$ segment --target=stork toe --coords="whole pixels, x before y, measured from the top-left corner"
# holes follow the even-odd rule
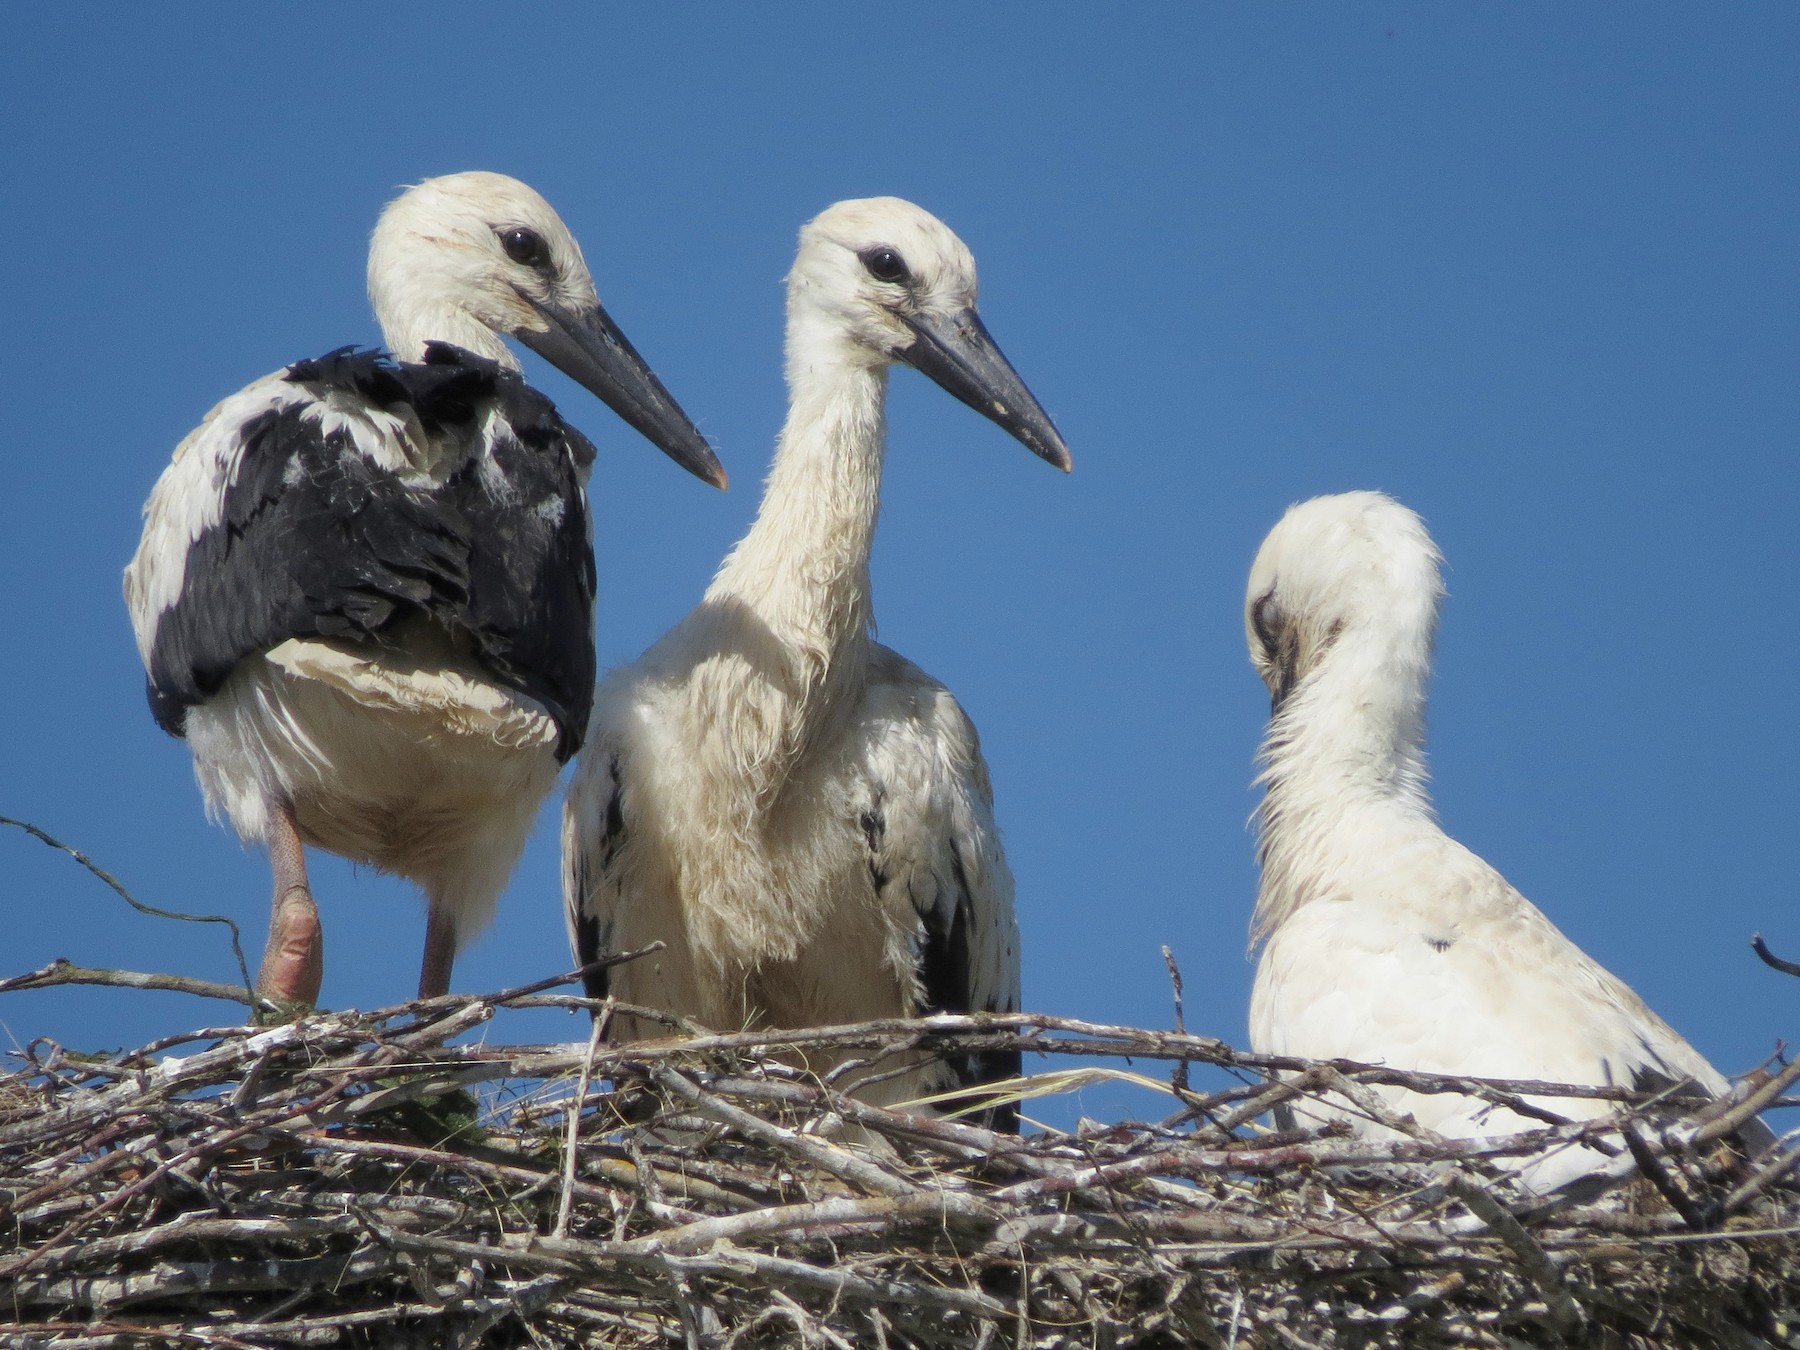
[[[257,981],[258,993],[281,1003],[315,1004],[322,984],[323,957],[322,930],[316,905],[307,887],[290,887],[277,899],[272,913],[270,930]]]

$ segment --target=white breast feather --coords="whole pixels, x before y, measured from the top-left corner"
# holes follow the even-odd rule
[[[1251,1044],[1261,1052],[1381,1063],[1432,1073],[1629,1087],[1637,1070],[1691,1080],[1710,1094],[1727,1092],[1728,1082],[1620,980],[1591,959],[1485,862],[1421,817],[1413,827],[1355,836],[1359,861],[1322,852],[1300,886],[1304,892],[1270,934],[1259,957],[1250,1010]],[[1543,1128],[1543,1122],[1455,1094],[1418,1094],[1383,1088],[1380,1094],[1427,1128],[1449,1136],[1498,1135]],[[1590,1150],[1575,1150],[1525,1171],[1527,1184],[1543,1190],[1591,1170],[1600,1159]],[[1538,1105],[1578,1120],[1604,1113],[1612,1104],[1594,1099],[1537,1098]],[[1361,1133],[1386,1134],[1343,1108],[1300,1109],[1320,1120],[1344,1114]]]
[[[375,649],[317,639],[289,639],[265,653],[268,661],[291,674],[325,682],[367,707],[419,717],[421,730],[433,736],[477,736],[514,749],[554,747],[560,734],[554,721],[538,702],[487,679],[473,660],[451,664],[436,650],[423,658],[392,648]]]

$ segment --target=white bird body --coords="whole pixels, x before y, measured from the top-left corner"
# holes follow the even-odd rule
[[[443,992],[457,945],[488,919],[561,763],[579,747],[591,701],[593,564],[585,487],[594,450],[521,376],[499,330],[544,350],[689,468],[716,479],[717,461],[601,311],[578,247],[548,203],[524,185],[495,174],[462,174],[421,184],[388,206],[371,244],[370,291],[384,335],[400,359],[345,349],[262,378],[218,404],[178,448],[147,502],[144,535],[125,576],[125,594],[159,723],[188,740],[209,812],[226,816],[244,839],[269,842],[277,876],[276,912],[261,983],[273,997],[314,1001],[322,958],[299,846],[309,843],[418,882],[431,904],[423,992]]]
[[[1489,865],[1441,831],[1426,795],[1423,740],[1426,683],[1439,596],[1438,555],[1417,516],[1381,494],[1364,492],[1315,499],[1292,508],[1264,543],[1251,574],[1246,617],[1253,659],[1275,697],[1259,781],[1268,789],[1257,813],[1262,870],[1252,941],[1261,944],[1250,1009],[1250,1039],[1257,1052],[1371,1063],[1433,1073],[1648,1088],[1691,1081],[1709,1094],[1727,1092],[1727,1080],[1622,982],[1586,955]],[[1466,1096],[1379,1089],[1392,1107],[1445,1136],[1498,1135],[1543,1128],[1543,1122]],[[1597,1152],[1573,1148],[1526,1174],[1534,1187],[1552,1187],[1599,1165]],[[1312,1099],[1296,1108],[1303,1115],[1344,1118],[1362,1135],[1388,1133],[1352,1107]],[[1533,1102],[1574,1120],[1604,1114],[1612,1105],[1592,1098],[1540,1098]]]
[[[213,696],[188,708],[182,730],[194,752],[197,777],[210,812],[223,815],[247,842],[267,836],[270,804],[285,798],[295,805],[304,836],[347,858],[409,877],[430,889],[452,888],[460,875],[475,894],[452,904],[464,929],[484,922],[500,887],[480,872],[510,873],[533,814],[556,775],[557,724],[537,700],[497,683],[436,625],[416,622],[404,638],[380,647],[320,638],[291,638],[243,657]],[[289,410],[317,424],[321,436],[345,433],[365,459],[425,492],[437,491],[492,444],[492,429],[473,442],[426,434],[407,406],[400,415],[294,381],[277,371],[219,403],[179,447],[147,504],[144,537],[125,580],[141,658],[150,667],[159,621],[181,598],[190,553],[201,536],[220,527],[228,486],[239,479],[247,423],[272,411]],[[586,505],[550,496],[538,505],[546,511]],[[474,838],[482,821],[494,822],[501,841]]]
[[[573,944],[581,961],[662,941],[666,948],[590,980],[590,991],[678,1013],[715,1027],[811,1025],[915,1014],[928,1008],[1015,1010],[1018,999],[1018,941],[1010,876],[993,822],[990,785],[974,727],[944,686],[872,638],[869,559],[879,502],[887,365],[917,340],[901,322],[863,308],[904,306],[921,327],[948,313],[975,327],[973,261],[942,223],[904,202],[880,199],[836,205],[806,228],[790,283],[788,361],[792,403],[756,523],[722,565],[700,605],[638,660],[605,678],[565,811],[565,884]],[[1010,1061],[941,1067],[929,1063],[864,1091],[872,1101],[907,1101],[955,1076],[968,1083],[1006,1076]],[[905,286],[871,280],[858,260],[889,244],[907,259]],[[1030,446],[1042,414],[1014,376],[1004,395]],[[626,1018],[618,1033],[633,1037],[649,1030]],[[1046,457],[1066,462],[1059,437]]]
[[[919,967],[928,919],[966,907],[970,955],[969,987],[975,1007],[1016,1010],[1018,937],[1012,910],[1012,883],[992,817],[991,794],[974,729],[949,692],[890,649],[871,643],[864,686],[823,749],[795,757],[792,746],[721,744],[703,728],[720,710],[719,670],[693,670],[687,689],[614,675],[598,693],[594,737],[568,801],[566,844],[606,839],[606,817],[616,804],[623,823],[616,853],[587,883],[587,913],[600,923],[605,951],[634,950],[661,939],[668,947],[611,974],[610,991],[627,1002],[671,1009],[711,1027],[821,1025],[914,1014],[928,1003]],[[739,754],[759,755],[765,771],[789,760],[780,783],[753,772],[721,791],[719,765],[744,764]],[[698,740],[716,755],[684,755]],[[765,714],[782,698],[760,699]],[[622,1033],[642,1033],[626,1020]]]
[[[245,659],[214,698],[190,711],[185,729],[203,794],[213,812],[223,814],[246,840],[262,840],[269,829],[269,803],[291,801],[303,839],[354,862],[411,879],[449,913],[457,944],[487,922],[560,766],[557,723],[536,701],[487,679],[465,655],[424,658],[413,643],[404,654],[372,657],[365,649],[318,640],[289,639],[265,653]]]

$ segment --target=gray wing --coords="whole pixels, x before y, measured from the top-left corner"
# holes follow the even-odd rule
[[[562,839],[563,884],[566,920],[571,948],[577,967],[613,954],[613,921],[620,890],[609,869],[624,839],[625,831],[618,751],[597,725],[590,726],[591,742],[580,758],[564,805]],[[610,992],[609,971],[603,969],[583,975],[586,996],[604,999]]]
[[[342,349],[258,382],[218,406],[178,450],[147,504],[145,533],[126,577],[126,593],[146,668],[151,709],[164,730],[181,736],[189,708],[213,696],[245,658],[293,638],[323,637],[381,644],[409,617],[426,616],[471,641],[490,675],[543,705],[559,725],[562,759],[575,752],[588,715],[594,678],[592,629],[593,567],[581,462],[587,443],[561,421],[550,402],[512,375],[454,348],[438,347],[426,363],[398,363],[379,352]],[[450,434],[461,444],[485,426],[487,473],[465,464],[441,483],[403,473],[415,435]]]
[[[1020,1001],[1020,940],[1014,912],[1013,882],[993,816],[991,787],[975,728],[948,689],[888,648],[874,645],[864,717],[861,824],[868,847],[871,877],[881,897],[904,897],[916,919],[910,951],[917,1012],[1014,1012]],[[1015,1050],[954,1055],[946,1061],[956,1084],[970,1086],[1017,1076],[1021,1059]],[[996,1128],[1016,1128],[1016,1110],[1008,1104],[993,1113]]]

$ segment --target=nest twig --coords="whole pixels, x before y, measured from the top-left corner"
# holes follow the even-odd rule
[[[85,1057],[40,1040],[0,1082],[0,1344],[11,1346],[240,1346],[975,1347],[1024,1345],[1302,1347],[1581,1345],[1738,1347],[1793,1344],[1800,1299],[1800,1196],[1787,1187],[1799,1152],[1790,1140],[1749,1161],[1709,1143],[1741,1120],[1692,1100],[1541,1083],[1467,1080],[1245,1054],[1211,1038],[1041,1016],[939,1017],[787,1032],[690,1033],[641,1044],[492,1045],[457,1040],[508,1007],[597,1005],[538,986],[498,995],[442,998],[370,1013],[316,1013],[284,1026],[209,1028],[120,1055]],[[902,1058],[923,1048],[1168,1061],[1179,1114],[1163,1122],[1001,1135],[962,1120],[884,1110],[841,1096],[805,1066],[808,1053]],[[1509,1138],[1441,1140],[1385,1107],[1380,1086],[1466,1092],[1547,1116],[1520,1096],[1607,1098],[1630,1149],[1576,1193],[1547,1199],[1518,1189],[1516,1161],[1602,1134],[1595,1122],[1557,1123]],[[1384,1120],[1392,1137],[1360,1140],[1333,1128],[1270,1130],[1256,1124],[1276,1104],[1327,1090]],[[1187,1083],[1189,1064],[1228,1070],[1226,1085],[1208,1093]],[[1018,1097],[1071,1080],[1064,1070],[1011,1085]],[[1756,1104],[1781,1100],[1798,1067],[1770,1079]]]

